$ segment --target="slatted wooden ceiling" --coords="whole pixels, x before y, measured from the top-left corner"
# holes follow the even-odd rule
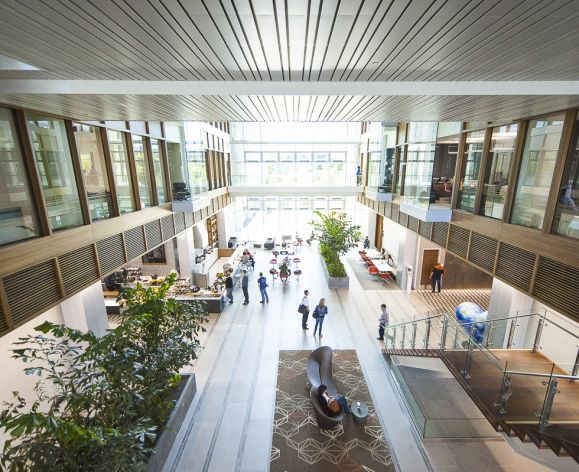
[[[576,80],[579,76],[579,6],[575,0],[163,0],[0,0],[0,53],[38,67],[40,71],[0,71],[0,78],[52,79],[316,81]],[[304,97],[296,102],[287,97],[227,97],[55,97],[47,98],[0,96],[3,103],[25,103],[34,108],[74,110],[74,116],[85,117],[91,111],[91,118],[160,118],[166,106],[174,112],[173,118],[249,120],[292,119],[385,119],[400,119],[467,119],[480,109],[478,117],[489,118],[489,111],[497,105],[489,96],[481,103],[462,96],[460,107],[446,97]],[[504,108],[503,115],[522,115],[523,110],[546,111],[541,98],[518,97],[510,100],[502,97],[498,106]]]

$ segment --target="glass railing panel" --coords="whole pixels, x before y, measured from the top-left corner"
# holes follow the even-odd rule
[[[393,357],[391,366],[392,368],[392,372],[399,386],[402,395],[408,408],[412,418],[418,430],[422,433],[424,430],[426,420],[417,401],[411,391],[400,369],[395,357]]]
[[[509,363],[507,374],[507,382],[505,382],[500,398],[500,405],[499,418],[506,422],[513,422],[511,423],[523,422],[529,424],[539,424],[540,416],[543,408],[549,377],[548,375],[527,375],[512,373]]]
[[[579,377],[576,376],[571,378],[562,378],[552,377],[548,380],[547,391],[539,424],[539,431],[543,434],[547,435],[556,439],[565,441],[579,447]]]

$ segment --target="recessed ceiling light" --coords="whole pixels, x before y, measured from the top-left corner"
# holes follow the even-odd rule
[[[34,66],[25,63],[0,54],[0,70],[8,71],[12,71],[41,70]]]

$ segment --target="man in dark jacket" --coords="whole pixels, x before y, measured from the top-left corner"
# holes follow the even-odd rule
[[[243,270],[243,273],[241,281],[241,286],[244,296],[244,300],[243,305],[247,305],[249,303],[248,286],[248,279],[247,270]]]
[[[436,287],[440,294],[441,288],[441,282],[444,276],[445,272],[444,266],[440,262],[436,262],[438,263],[432,269],[430,277],[432,281],[432,292],[434,293]]]
[[[233,304],[233,279],[231,275],[231,272],[228,272],[225,282],[226,297],[228,298],[229,302],[229,304]]]

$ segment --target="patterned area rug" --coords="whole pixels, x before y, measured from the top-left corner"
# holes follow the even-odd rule
[[[423,290],[415,291],[418,295],[427,305],[433,309],[444,310],[454,314],[457,305],[466,301],[475,303],[482,307],[484,310],[488,310],[491,291],[490,289],[444,289],[439,293],[432,293],[431,290]]]
[[[270,469],[272,472],[317,471],[358,471],[371,472],[395,470],[389,448],[376,415],[355,350],[334,350],[333,365],[333,376],[338,391],[351,401],[362,401],[368,403],[369,413],[366,425],[356,425],[349,415],[340,426],[331,430],[319,430],[309,397],[309,389],[306,385],[305,365],[310,351],[281,351],[278,369],[278,378]]]

